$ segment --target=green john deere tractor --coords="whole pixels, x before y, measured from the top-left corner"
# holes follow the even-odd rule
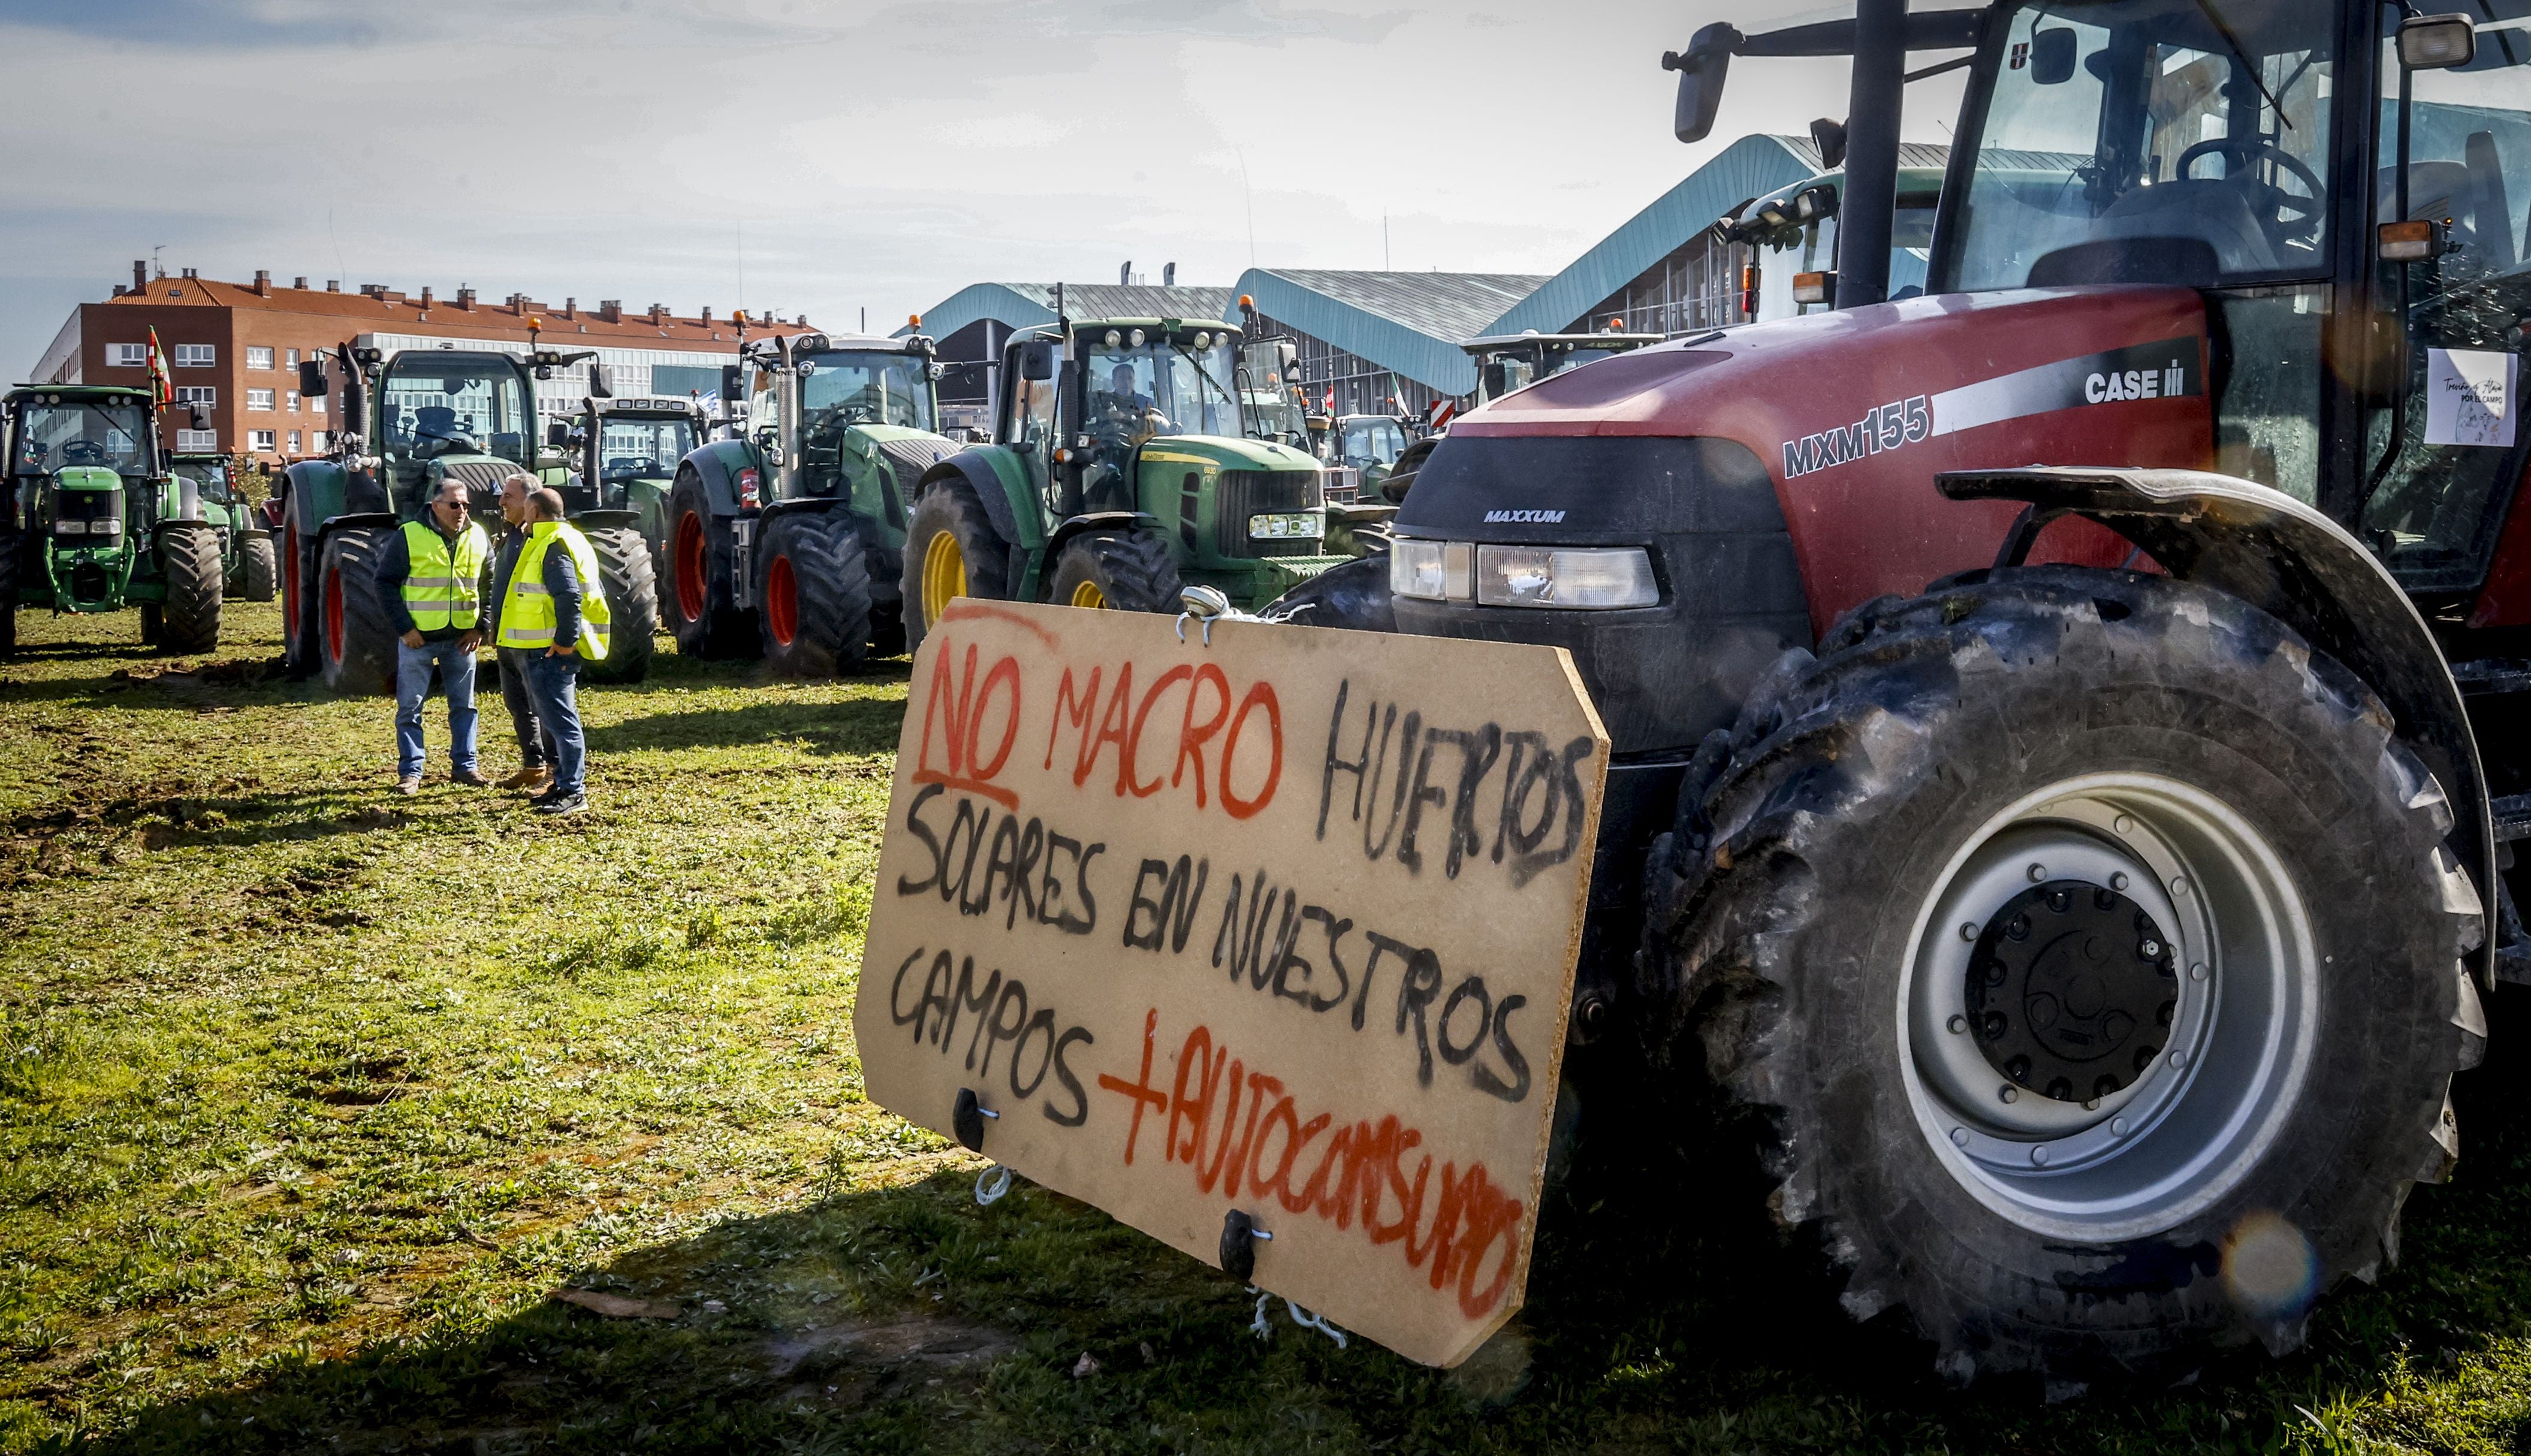
[[[139,607],[142,641],[170,652],[203,652],[217,646],[223,577],[218,529],[207,519],[197,487],[169,470],[158,448],[157,411],[145,390],[95,386],[24,386],[2,398],[10,486],[0,518],[0,653],[16,647],[16,613],[23,604],[86,615]],[[195,409],[195,427],[208,427]]]
[[[349,694],[376,694],[392,689],[396,639],[374,582],[374,553],[386,534],[419,518],[444,479],[455,477],[468,486],[476,519],[497,537],[502,530],[498,486],[513,472],[526,471],[556,489],[570,484],[566,463],[537,453],[535,384],[591,354],[534,349],[525,361],[502,353],[432,349],[388,351],[365,334],[335,351],[331,367],[314,359],[302,365],[302,393],[313,398],[342,381],[340,423],[329,458],[293,465],[283,485],[281,554],[287,657],[294,671],[321,676],[328,689]],[[630,513],[595,511],[573,517],[594,548],[612,614],[611,652],[583,668],[584,682],[632,682],[647,673],[656,609],[650,555]]]
[[[572,519],[585,522],[593,512],[626,512],[650,555],[654,582],[668,581],[667,542],[668,504],[678,465],[703,441],[708,426],[703,407],[694,400],[669,397],[612,398],[591,394],[571,422],[549,424],[548,443],[571,453],[574,472],[562,491]]]
[[[220,542],[223,565],[224,593],[228,598],[261,603],[272,600],[278,589],[278,560],[269,528],[260,510],[238,491],[231,458],[221,454],[183,453],[173,456],[173,470],[180,478],[193,482],[200,507],[200,518],[214,527]]]
[[[927,337],[833,336],[804,333],[756,339],[724,373],[723,400],[740,401],[737,437],[704,443],[679,464],[668,507],[668,614],[681,654],[761,657],[775,670],[791,676],[822,676],[906,649],[900,565],[914,484],[958,447],[938,433],[933,341]]]
[[[905,556],[908,634],[916,643],[951,600],[961,595],[1146,611],[1176,611],[1183,585],[1214,586],[1242,607],[1258,607],[1346,558],[1324,554],[1325,515],[1319,464],[1303,450],[1250,436],[1235,376],[1239,331],[1213,320],[1142,319],[1072,321],[1017,332],[1004,349],[994,444],[962,450],[926,476],[913,508]]]

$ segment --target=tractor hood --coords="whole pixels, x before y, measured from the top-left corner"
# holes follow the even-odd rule
[[[2199,294],[2183,288],[2091,288],[1926,297],[1760,324],[1599,361],[1503,397],[1456,420],[1426,466],[1395,522],[1399,535],[1486,542],[1653,541],[1715,513],[1700,476],[1651,481],[1633,474],[1643,453],[1621,443],[1665,438],[1734,444],[1730,455],[1772,484],[1818,631],[1850,606],[1884,593],[1914,593],[1937,574],[1988,564],[2017,507],[2007,502],[1945,502],[1933,483],[1940,472],[2045,462],[2108,461],[2139,467],[2209,468],[2214,461],[2206,310]],[[2038,559],[2090,560],[2113,549],[2108,532],[2069,521],[2050,530]]]
[[[1287,446],[1262,440],[1202,435],[1173,435],[1153,438],[1142,447],[1141,460],[1148,464],[1204,465],[1226,471],[1318,471],[1319,463],[1313,456]]]
[[[56,488],[66,491],[110,491],[122,488],[124,482],[118,473],[106,467],[80,466],[65,468],[57,472],[54,477]]]

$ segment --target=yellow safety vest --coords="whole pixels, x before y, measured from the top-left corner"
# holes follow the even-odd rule
[[[453,627],[464,629],[476,627],[480,613],[480,582],[490,543],[482,526],[471,523],[454,542],[426,524],[409,521],[402,529],[409,550],[410,571],[402,587],[402,599],[418,630],[427,632]]]
[[[553,646],[557,621],[553,600],[541,578],[547,551],[558,541],[564,547],[579,577],[583,590],[578,652],[589,661],[604,660],[609,644],[609,613],[595,552],[583,532],[566,523],[539,522],[530,526],[528,538],[522,547],[499,615],[497,643],[502,647],[537,649]]]

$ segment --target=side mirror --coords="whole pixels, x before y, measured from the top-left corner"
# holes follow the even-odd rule
[[[2402,68],[2411,71],[2458,69],[2468,66],[2475,57],[2476,33],[2469,16],[2463,13],[2427,16],[2412,16],[2402,20],[2395,34]]]
[[[191,428],[197,431],[210,429],[211,421],[203,407],[198,404],[188,404],[188,410]]]
[[[1020,371],[1022,379],[1032,381],[1051,380],[1057,375],[1057,358],[1055,344],[1050,340],[1032,340],[1023,344],[1020,351]]]
[[[321,359],[311,358],[303,361],[299,366],[300,392],[304,397],[311,399],[323,397],[328,393],[328,384]]]
[[[2034,31],[2030,42],[2029,67],[2034,84],[2042,85],[2061,84],[2071,79],[2077,62],[2077,33],[2071,28],[2061,27]]]
[[[1841,169],[1847,151],[1848,130],[1843,122],[1828,118],[1818,118],[1809,125],[1809,132],[1821,155],[1822,170],[1832,171]]]
[[[600,398],[612,398],[614,394],[612,387],[611,369],[604,364],[591,362],[590,369],[589,394]]]
[[[559,449],[566,449],[570,443],[570,427],[565,421],[554,420],[547,423],[545,441],[548,447]]]
[[[1681,73],[1674,119],[1674,133],[1681,142],[1703,141],[1713,128],[1723,92],[1732,46],[1744,38],[1728,23],[1716,23],[1699,29],[1686,53],[1665,53],[1662,59],[1663,68]]]

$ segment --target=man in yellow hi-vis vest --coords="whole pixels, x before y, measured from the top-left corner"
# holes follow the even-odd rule
[[[595,553],[583,533],[564,520],[565,506],[559,492],[547,487],[531,493],[531,524],[499,610],[498,645],[527,653],[529,683],[542,728],[554,747],[553,783],[530,802],[538,813],[571,814],[585,809],[585,738],[576,703],[577,668],[583,660],[604,660],[609,646],[609,613]]]
[[[419,793],[424,759],[422,707],[434,666],[449,703],[451,779],[464,785],[482,786],[487,782],[478,771],[475,691],[476,654],[483,636],[482,614],[490,555],[488,533],[470,520],[468,491],[462,479],[444,477],[421,521],[408,522],[380,545],[374,575],[380,607],[399,637],[396,682],[399,793],[409,796]]]

